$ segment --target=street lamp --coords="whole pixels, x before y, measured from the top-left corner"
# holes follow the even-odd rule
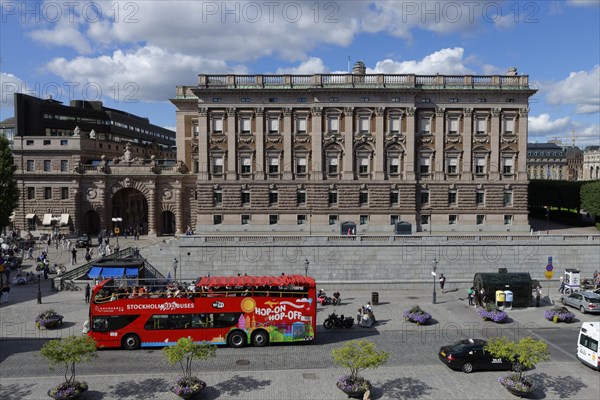
[[[436,277],[437,263],[438,263],[436,259],[434,258],[433,262],[432,260],[433,269],[432,273],[433,279],[433,304],[436,304]]]
[[[114,231],[116,235],[117,239],[117,247],[119,244],[119,235],[120,233],[119,224],[122,220],[122,218],[120,217],[113,217],[112,220],[114,225],[116,225],[116,227],[114,227]]]
[[[305,276],[307,276],[310,262],[309,261],[306,257],[304,262],[305,266]]]
[[[177,270],[178,262],[177,258],[174,257],[173,260],[174,279],[175,282],[177,282]]]

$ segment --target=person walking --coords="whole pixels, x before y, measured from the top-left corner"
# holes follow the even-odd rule
[[[90,300],[91,288],[89,283],[88,282],[85,288],[85,300],[86,304],[89,304]]]
[[[441,274],[439,279],[440,285],[440,287],[443,294],[444,292],[444,286],[446,281],[446,277],[442,274]]]
[[[473,305],[474,301],[473,302],[474,292],[474,287],[470,287],[468,291],[468,304],[469,306]]]
[[[538,285],[536,289],[536,307],[538,307],[540,306],[541,294],[542,294],[541,287]]]
[[[71,263],[72,265],[76,265],[77,261],[77,250],[78,249],[74,248],[71,250],[72,258]]]

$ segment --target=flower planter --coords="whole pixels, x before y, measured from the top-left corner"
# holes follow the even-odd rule
[[[206,383],[195,376],[191,378],[182,378],[178,379],[176,383],[170,389],[171,392],[184,399],[188,399],[192,398],[206,388]]]
[[[490,321],[498,323],[501,323],[506,320],[508,316],[506,312],[500,310],[492,309],[494,310],[482,309],[478,311],[481,318],[485,321]]]
[[[349,376],[345,376],[338,379],[336,386],[348,396],[348,398],[353,398],[362,399],[366,391],[371,389],[372,385],[368,380],[361,378],[355,381],[352,381]]]
[[[556,306],[551,309],[545,311],[544,315],[546,319],[555,323],[562,322],[571,322],[572,319],[575,318],[575,314],[570,312],[566,307]]]
[[[519,381],[507,376],[498,379],[501,384],[512,394],[519,397],[527,397],[532,394],[535,388],[534,384],[530,381],[523,379]]]
[[[64,383],[48,391],[48,396],[56,400],[70,400],[79,398],[80,396],[88,390],[88,385],[84,382],[75,381],[74,383],[70,385],[66,383]]]
[[[45,328],[46,329],[53,329],[57,328],[62,325],[63,316],[58,314],[52,310],[48,310],[40,314],[35,318],[35,322],[37,329]]]

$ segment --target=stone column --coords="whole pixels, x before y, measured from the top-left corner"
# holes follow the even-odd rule
[[[174,183],[178,186],[174,190],[174,199],[177,206],[177,209],[175,217],[176,219],[176,230],[175,235],[183,235],[185,227],[184,226],[184,214],[186,209],[184,206],[182,199],[183,198],[182,194],[182,190],[179,180]]]
[[[210,122],[212,127],[212,118],[208,117],[208,108],[199,108],[198,113],[199,134],[198,139],[198,160],[199,164],[198,179],[201,181],[207,181],[209,178],[209,166],[208,164],[209,144],[208,123]]]
[[[437,108],[435,111],[435,132],[434,136],[435,140],[435,156],[434,160],[435,164],[433,176],[435,180],[444,180],[445,172],[445,153],[444,149],[445,135],[444,128],[445,108]]]
[[[416,151],[417,153],[416,144],[415,119],[416,108],[412,107],[407,107],[406,112],[406,164],[405,162],[406,171],[405,178],[409,181],[414,181],[416,177],[415,173],[419,167],[417,162],[416,164]]]
[[[490,180],[499,180],[501,167],[500,158],[500,109],[492,109],[491,122],[491,128],[489,134],[491,145],[490,175]]]
[[[518,142],[518,158],[516,168],[516,176],[517,180],[523,181],[527,181],[527,149],[528,127],[528,116],[529,108],[521,108],[519,111],[519,119],[518,134],[517,138]]]
[[[287,177],[292,177],[293,166],[292,159],[292,137],[295,124],[295,120],[296,116],[293,117],[294,124],[292,124],[292,112],[291,108],[285,108],[283,114],[284,115],[283,122],[282,132],[283,136],[283,166],[282,170],[284,178]]]
[[[154,186],[149,188],[149,194],[147,199],[148,205],[148,236],[156,236],[157,234],[158,228],[157,224],[158,220],[156,217],[157,209],[157,200],[156,202],[157,191]]]
[[[379,180],[383,180],[385,176],[384,169],[385,157],[384,144],[385,140],[384,123],[385,107],[377,107],[375,111],[376,124],[375,139],[375,164],[374,179]]]
[[[354,163],[353,140],[353,111],[354,111],[353,107],[346,107],[344,110],[344,116],[345,120],[344,129],[343,136],[344,134],[344,151],[342,164],[343,166],[342,179],[347,180],[354,180]]]
[[[320,181],[323,180],[322,151],[323,134],[322,131],[322,107],[313,107],[311,111],[312,117],[312,129],[311,136],[312,134],[311,143],[312,146],[311,151],[311,163],[309,167],[310,168],[309,172],[312,180]]]
[[[462,132],[463,140],[463,159],[462,180],[472,180],[472,164],[473,160],[472,151],[472,109],[467,108],[463,110],[463,128]]]
[[[255,108],[256,122],[256,129],[255,136],[256,140],[255,145],[256,153],[255,168],[254,175],[256,180],[265,180],[265,167],[264,144],[264,108]]]
[[[227,108],[227,128],[226,132],[227,142],[227,147],[226,180],[236,180],[237,176],[237,170],[236,166],[237,162],[237,153],[236,149],[237,141],[236,116],[236,108]]]

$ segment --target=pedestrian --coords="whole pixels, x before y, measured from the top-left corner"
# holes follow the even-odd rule
[[[85,300],[86,304],[89,304],[90,300],[90,298],[91,288],[89,283],[88,282],[85,288]]]
[[[480,294],[480,303],[481,307],[485,307],[485,306],[487,302],[487,294],[484,288],[482,287],[479,294]]]
[[[474,303],[475,303],[474,307],[480,306],[481,304],[480,295],[480,291],[478,289],[474,289]]]
[[[72,265],[76,265],[77,261],[77,250],[78,249],[74,248],[71,250],[72,258]]]
[[[539,307],[540,305],[541,293],[542,295],[541,287],[538,285],[536,289],[536,307]]]
[[[559,293],[564,293],[565,286],[564,281],[564,275],[561,275],[559,279],[560,283],[559,290],[558,288]]]
[[[469,306],[473,305],[474,301],[473,302],[474,292],[474,287],[470,287],[468,291],[468,304]]]
[[[442,293],[444,293],[444,286],[446,281],[446,277],[442,274],[441,273],[439,280]]]

